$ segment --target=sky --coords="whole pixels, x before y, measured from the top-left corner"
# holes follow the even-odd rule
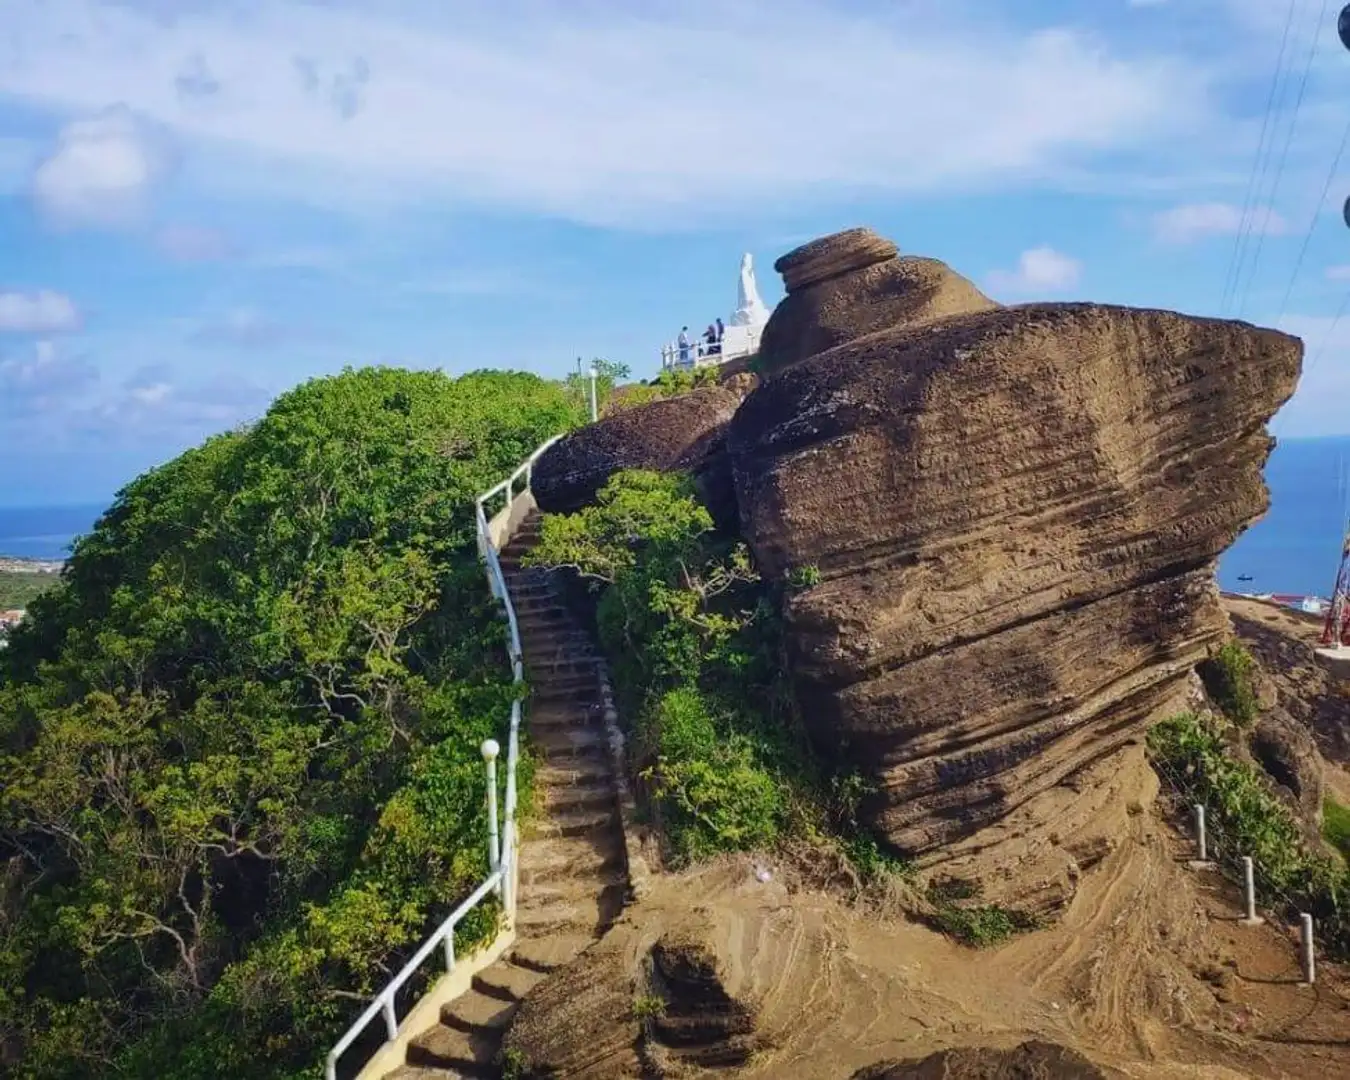
[[[1280,438],[1350,433],[1350,233],[1341,216],[1350,181],[1350,55],[1336,37],[1337,4],[1316,0],[627,0],[0,0],[0,506],[103,502],[137,474],[213,433],[260,416],[277,392],[348,365],[524,369],[556,377],[592,355],[626,362],[637,377],[657,371],[660,344],[733,309],[741,253],[752,253],[766,302],[782,298],[773,260],[808,238],[868,224],[909,252],[941,258],[1001,301],[1083,299],[1242,318],[1302,335],[1308,348],[1301,388],[1273,424]]]

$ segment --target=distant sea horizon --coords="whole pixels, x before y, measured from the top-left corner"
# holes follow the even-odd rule
[[[1327,596],[1333,584],[1350,506],[1350,435],[1305,439],[1280,439],[1265,468],[1272,504],[1266,516],[1249,528],[1219,560],[1218,575],[1220,587],[1229,591]],[[64,561],[76,536],[89,532],[108,504],[82,504],[44,507],[0,507],[0,557]]]

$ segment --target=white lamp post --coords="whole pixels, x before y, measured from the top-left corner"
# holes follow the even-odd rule
[[[589,368],[590,390],[590,416],[593,423],[598,420],[597,396],[597,378],[598,372],[595,364],[593,361]]]
[[[487,739],[481,745],[481,752],[486,765],[487,794],[488,804],[489,856],[491,870],[497,870],[500,860],[500,853],[498,827],[498,811],[496,777],[496,760],[500,751],[499,743],[492,739]]]

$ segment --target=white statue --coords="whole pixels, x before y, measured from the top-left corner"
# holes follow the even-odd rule
[[[762,328],[769,318],[770,311],[759,296],[754,274],[752,256],[747,253],[742,256],[738,289],[738,308],[731,316],[727,325],[752,327],[757,330]]]

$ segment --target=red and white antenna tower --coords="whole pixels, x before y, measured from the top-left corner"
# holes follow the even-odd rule
[[[1350,645],[1350,529],[1345,536],[1342,553],[1327,618],[1321,638],[1321,645],[1338,648],[1343,645]]]

